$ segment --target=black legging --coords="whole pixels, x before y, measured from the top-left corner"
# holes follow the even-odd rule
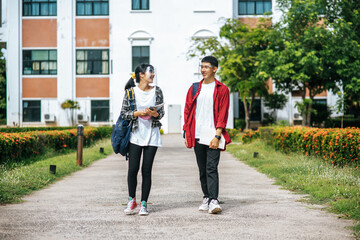
[[[151,187],[151,177],[152,167],[154,159],[157,149],[157,147],[151,146],[147,146],[143,147],[130,143],[129,146],[129,156],[128,179],[128,186],[129,196],[133,198],[136,196],[137,179],[137,175],[139,170],[141,155],[143,151],[143,159],[141,171],[142,171],[142,192],[141,201],[145,201],[147,202]]]

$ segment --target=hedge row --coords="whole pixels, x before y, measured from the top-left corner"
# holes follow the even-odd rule
[[[286,127],[282,128],[274,128],[272,133],[273,141],[272,141],[276,149],[286,152],[301,152],[306,155],[318,156],[326,162],[330,162],[332,165],[341,166],[360,166],[360,129],[356,128],[347,128],[343,129],[339,128],[327,129],[301,127]]]
[[[11,133],[0,133],[0,164],[11,161],[12,162],[17,162],[23,159],[36,156],[45,153],[48,149],[52,149],[54,151],[58,151],[64,149],[75,149],[77,146],[77,129],[67,129],[69,130],[38,131]],[[112,131],[112,127],[85,127],[84,132],[84,146],[88,146],[95,141],[104,137],[108,137]]]
[[[58,130],[74,129],[77,127],[20,127],[3,127],[5,128],[0,128],[0,132],[5,133],[15,133],[24,132],[37,131],[41,131]]]
[[[245,131],[241,139],[243,143],[248,143],[258,138],[260,138],[268,144],[274,146],[276,150],[279,150],[287,153],[292,152],[300,152],[310,157],[310,155],[319,157],[335,166],[339,166],[344,167],[349,166],[353,166],[357,168],[360,166],[360,128],[330,128],[326,129],[322,128],[296,127],[263,127],[256,131]]]

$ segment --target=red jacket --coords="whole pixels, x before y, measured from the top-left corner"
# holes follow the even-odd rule
[[[226,127],[228,118],[229,102],[229,90],[224,84],[220,82],[215,79],[215,88],[213,98],[213,106],[214,122],[215,128],[221,128],[223,129],[222,133],[225,139],[226,144],[230,144],[231,140],[226,130]],[[186,97],[186,101],[184,111],[184,124],[183,129],[186,133],[186,137],[189,149],[190,148],[195,146],[195,123],[196,99],[200,92],[203,80],[200,81],[198,90],[193,99],[192,95],[192,91],[193,85],[189,89]]]

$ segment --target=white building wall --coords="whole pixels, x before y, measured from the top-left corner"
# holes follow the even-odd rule
[[[69,0],[57,0],[57,61],[57,95],[56,104],[52,110],[55,111],[57,117],[56,120],[58,125],[63,126],[69,126],[71,123],[69,113],[61,108],[61,103],[68,99],[75,100],[75,70],[76,66],[75,59],[75,14],[76,16],[75,7],[75,1],[72,1],[72,4],[69,4]]]
[[[21,106],[20,102],[21,96],[21,66],[20,62],[21,56],[21,13],[21,1],[6,0],[7,19],[6,23],[7,35],[7,56],[6,67],[7,89],[7,126],[19,126],[21,122]]]

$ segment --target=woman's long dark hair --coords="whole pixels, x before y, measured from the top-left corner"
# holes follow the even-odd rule
[[[125,90],[135,86],[134,80],[136,80],[137,83],[141,82],[140,81],[140,73],[142,73],[144,74],[148,66],[151,66],[153,69],[153,66],[152,65],[143,63],[143,64],[138,65],[135,69],[135,79],[133,79],[133,77],[131,77],[125,85]]]

